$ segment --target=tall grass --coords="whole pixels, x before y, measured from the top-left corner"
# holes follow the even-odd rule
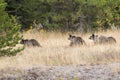
[[[4,68],[13,67],[22,68],[26,68],[36,66],[42,66],[59,65],[83,65],[100,64],[118,62],[120,62],[120,38],[119,31],[109,31],[105,32],[99,32],[95,34],[101,35],[112,36],[116,39],[117,43],[113,45],[107,44],[109,45],[94,45],[92,41],[88,39],[91,34],[89,33],[85,34],[75,33],[73,34],[76,35],[81,36],[85,41],[87,45],[78,47],[69,47],[69,45],[70,41],[66,38],[68,38],[68,33],[46,32],[28,33],[24,33],[24,39],[29,39],[33,38],[39,41],[39,43],[43,46],[41,47],[26,47],[24,51],[20,52],[18,55],[11,57],[1,57],[0,60],[0,69]],[[17,45],[20,46],[22,45]]]

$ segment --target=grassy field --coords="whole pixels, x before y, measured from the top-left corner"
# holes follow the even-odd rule
[[[78,47],[69,47],[70,42],[68,39],[68,34],[70,33],[62,33],[50,32],[52,33],[47,32],[33,33],[35,32],[29,33],[24,33],[24,39],[30,39],[32,38],[38,40],[42,47],[26,47],[25,50],[19,53],[15,56],[11,57],[1,57],[0,60],[0,69],[12,67],[15,67],[20,69],[37,66],[42,66],[59,65],[86,65],[103,64],[116,62],[120,62],[120,31],[109,31],[105,32],[99,32],[95,34],[109,36],[114,36],[115,40],[116,38],[117,43],[113,45],[107,44],[109,45],[94,45],[92,41],[88,39],[91,34],[89,33],[85,34],[75,33],[73,34],[76,35],[81,36],[85,41],[87,45]],[[20,44],[17,46],[21,46]]]

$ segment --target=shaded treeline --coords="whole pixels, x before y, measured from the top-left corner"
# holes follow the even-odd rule
[[[120,0],[5,0],[8,4],[6,10],[9,14],[10,15],[12,15],[17,16],[19,21],[22,25],[22,29],[28,28],[31,26],[36,27],[36,25],[38,26],[42,26],[42,28],[48,31],[74,31],[89,32],[95,30],[105,30],[111,28],[112,25],[112,28],[118,28],[120,24]]]

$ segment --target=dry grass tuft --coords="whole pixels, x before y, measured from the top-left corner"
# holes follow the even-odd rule
[[[58,65],[75,65],[84,64],[88,65],[93,64],[102,64],[107,63],[120,62],[120,40],[119,31],[109,31],[107,32],[98,32],[97,34],[101,35],[102,34],[108,36],[113,36],[117,40],[117,44],[111,45],[94,45],[92,41],[87,38],[92,34],[85,34],[75,33],[73,34],[81,36],[85,40],[87,45],[86,46],[74,47],[69,47],[69,45],[70,41],[66,38],[68,38],[68,33],[60,33],[50,32],[52,33],[46,32],[28,33],[24,34],[24,38],[26,39],[26,38],[30,39],[33,38],[39,41],[39,43],[43,46],[38,48],[31,47],[27,48],[27,46],[24,51],[23,51],[17,55],[13,57],[1,57],[0,60],[1,64],[0,65],[0,69],[10,67],[15,67],[21,69],[22,69],[35,66]]]

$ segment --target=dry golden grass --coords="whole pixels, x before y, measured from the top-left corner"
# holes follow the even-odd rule
[[[101,32],[95,33],[100,35],[102,34],[108,36],[114,36],[117,41],[117,43],[113,45],[94,45],[92,41],[87,38],[92,34],[89,33],[85,34],[75,33],[73,34],[81,36],[85,40],[87,45],[86,46],[74,47],[69,47],[69,45],[70,41],[66,38],[68,38],[68,33],[59,33],[53,32],[49,33],[49,32],[25,33],[24,36],[25,39],[29,39],[33,38],[39,41],[39,43],[43,46],[38,48],[31,47],[25,48],[25,50],[19,53],[18,54],[18,55],[11,57],[1,57],[0,60],[0,69],[11,67],[21,68],[19,69],[25,68],[37,66],[41,66],[58,65],[75,65],[84,64],[88,65],[93,64],[102,64],[107,63],[120,62],[120,34],[119,36],[120,31],[119,30],[117,31],[113,31]]]

